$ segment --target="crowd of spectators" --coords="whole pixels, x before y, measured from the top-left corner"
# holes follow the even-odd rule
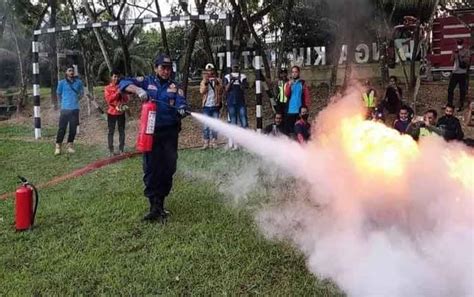
[[[285,68],[279,71],[279,79],[274,84],[274,92],[277,98],[276,102],[277,104],[276,109],[272,123],[268,125],[263,129],[263,133],[275,136],[279,136],[283,135],[293,138],[301,143],[307,142],[310,138],[311,134],[311,125],[309,119],[309,107],[311,103],[311,98],[309,86],[300,76],[300,68],[294,65],[291,69],[291,78],[288,78],[288,72]],[[216,72],[213,64],[207,64],[203,73],[203,78],[200,84],[200,93],[202,97],[202,107],[203,113],[210,117],[219,118],[222,107],[226,107],[228,121],[230,124],[239,125],[243,128],[248,128],[248,122],[246,100],[246,91],[248,88],[248,84],[246,75],[240,72],[240,68],[237,62],[232,62],[232,72],[224,76],[222,81],[216,76]],[[217,132],[213,131],[208,127],[204,127],[203,132],[203,149],[216,148]],[[237,146],[230,138],[226,148],[233,150],[238,150]]]
[[[403,101],[402,90],[398,85],[398,79],[393,75],[385,92],[385,96],[379,100],[375,95],[376,94],[371,87],[370,82],[365,82],[362,94],[362,98],[364,105],[368,111],[366,119],[384,123],[402,134],[407,134],[413,137],[417,141],[424,137],[435,134],[441,136],[447,141],[457,140],[462,142],[464,135],[460,121],[454,114],[454,106],[449,101],[444,108],[444,114],[441,118],[437,119],[438,112],[433,109],[426,111],[422,117],[416,117],[412,108]],[[372,93],[373,97],[368,96]]]
[[[447,141],[458,140],[462,142],[464,135],[460,121],[454,114],[454,108],[451,97],[444,109],[444,115],[439,118],[436,110],[432,109],[425,112],[423,116],[415,116],[413,109],[403,101],[403,90],[399,85],[397,77],[391,76],[383,97],[379,97],[376,90],[369,80],[364,81],[361,98],[367,111],[366,119],[386,124],[400,133],[410,135],[417,141],[424,137],[435,134],[441,136]],[[294,139],[300,143],[306,143],[311,137],[311,126],[309,118],[309,110],[311,103],[310,85],[300,76],[301,72],[299,66],[293,66],[288,77],[288,70],[284,69],[279,70],[277,80],[272,83],[276,103],[273,121],[262,130],[264,134],[276,136],[284,135]],[[232,72],[224,76],[222,81],[217,77],[213,64],[207,64],[200,87],[203,113],[216,118],[220,117],[220,110],[224,104],[227,110],[228,122],[235,125],[239,124],[243,129],[248,127],[247,109],[245,97],[248,84],[246,75],[240,72],[239,64],[234,62],[232,66]],[[216,147],[217,133],[205,127],[203,132],[204,140],[203,148]],[[331,102],[335,102],[344,96],[339,88]],[[229,140],[228,148],[237,149],[236,145]]]

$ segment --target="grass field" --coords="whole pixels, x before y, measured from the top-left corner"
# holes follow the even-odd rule
[[[0,201],[0,296],[94,295],[209,295],[336,296],[341,294],[331,282],[318,280],[306,270],[304,257],[287,244],[267,241],[258,231],[252,220],[252,214],[245,207],[232,207],[218,190],[217,183],[194,177],[192,170],[216,174],[240,163],[249,156],[240,153],[231,155],[221,152],[206,152],[186,150],[181,152],[174,187],[167,203],[173,215],[166,226],[144,223],[140,221],[147,207],[145,200],[142,196],[141,163],[140,158],[130,159],[101,169],[90,174],[40,191],[40,204],[37,217],[37,227],[31,232],[16,233],[13,228],[13,200]],[[17,185],[16,174],[26,175],[32,182],[40,183],[84,165],[102,156],[104,152],[95,147],[79,146],[76,155],[53,157],[50,143],[38,142],[24,142],[15,138],[17,131],[10,126],[0,126],[0,193],[12,191]]]

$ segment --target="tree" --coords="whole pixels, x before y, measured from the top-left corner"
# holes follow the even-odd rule
[[[159,25],[160,23],[161,37],[164,49],[164,52],[169,55],[170,55],[170,51],[168,43],[167,34],[163,21],[162,23],[160,20]],[[159,2],[158,0],[155,0],[156,13],[157,17],[161,18],[161,11],[160,7]]]
[[[50,42],[50,56],[51,70],[50,74],[51,80],[51,85],[50,89],[51,95],[51,101],[56,111],[58,108],[58,100],[56,92],[57,86],[58,74],[57,55],[57,51],[56,34],[49,34]],[[49,0],[50,9],[49,24],[50,27],[56,27],[57,5],[57,0]]]
[[[49,7],[48,3],[39,2],[35,4],[30,3],[30,1],[22,0],[12,1],[14,0],[2,0],[0,3],[4,13],[3,24],[3,30],[7,31],[12,38],[8,40],[14,41],[10,46],[17,58],[17,63],[18,77],[20,81],[20,92],[19,99],[17,103],[17,111],[20,112],[27,97],[27,85],[30,72],[26,69],[30,69],[32,56],[30,35],[33,30],[39,28],[43,22],[44,18],[48,11]],[[0,37],[0,44],[2,40]]]
[[[98,28],[93,28],[93,31],[97,41],[100,47],[102,55],[110,72],[111,72],[113,67],[111,61],[101,34]],[[86,13],[89,18],[89,21],[93,22],[97,22],[97,17],[101,14],[94,13],[92,9],[87,0],[82,0],[82,6]]]
[[[131,75],[131,61],[126,35],[125,37],[124,29],[120,25],[115,27],[117,32],[118,37],[122,51],[124,62],[124,71],[125,75]],[[119,7],[117,13],[114,13],[113,7],[114,3],[110,4],[108,0],[103,0],[102,2],[106,9],[109,15],[114,21],[118,21],[127,15],[128,10],[126,7],[127,1],[123,1],[120,3],[116,3]]]

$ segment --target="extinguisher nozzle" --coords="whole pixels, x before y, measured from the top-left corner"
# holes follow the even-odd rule
[[[22,183],[28,183],[27,179],[26,178],[19,175],[17,177],[19,178]]]

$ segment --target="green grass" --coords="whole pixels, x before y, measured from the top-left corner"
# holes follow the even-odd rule
[[[30,125],[25,125],[11,124],[6,122],[4,123],[0,123],[0,138],[2,139],[6,138],[19,137],[34,138],[34,128],[33,123]],[[56,135],[57,128],[49,127],[42,127],[41,132],[43,138],[50,138]]]
[[[225,154],[220,152],[181,151],[173,190],[167,204],[173,215],[166,226],[140,222],[147,206],[142,194],[141,158],[131,159],[103,168],[88,175],[42,190],[36,228],[30,232],[17,233],[13,230],[14,212],[12,200],[0,202],[0,295],[138,295],[208,295],[335,296],[341,293],[330,283],[318,280],[306,270],[304,257],[289,245],[266,241],[254,225],[251,214],[244,208],[231,207],[217,190],[216,182],[195,177],[190,170],[218,173],[250,159],[247,154]],[[0,144],[0,190],[10,190],[16,186],[15,175],[20,172],[36,182],[42,182],[90,162],[103,154],[98,148],[79,146],[75,156],[52,157],[50,144],[4,140]]]

